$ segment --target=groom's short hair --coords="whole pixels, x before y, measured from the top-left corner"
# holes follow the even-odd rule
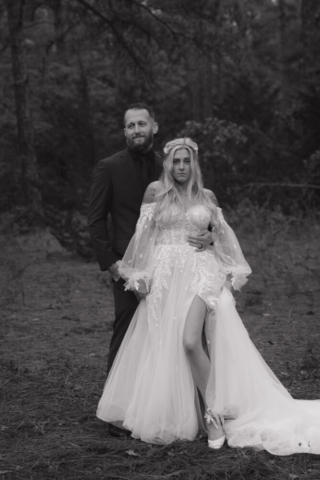
[[[125,111],[123,116],[124,122],[125,124],[125,116],[128,110],[147,110],[150,116],[154,121],[155,119],[155,115],[153,109],[149,106],[143,103],[139,102],[137,103],[131,104]]]

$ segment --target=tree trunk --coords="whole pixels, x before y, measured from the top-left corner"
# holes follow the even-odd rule
[[[200,55],[196,48],[192,45],[188,45],[186,49],[186,59],[187,79],[189,102],[190,106],[189,115],[192,120],[199,122],[203,121],[202,100],[202,94],[203,94],[199,80],[199,70],[200,64],[199,57]]]
[[[211,52],[204,52],[192,44],[188,44],[185,49],[185,53],[187,76],[187,85],[190,102],[190,117],[195,121],[202,122],[207,118],[212,116],[213,110],[213,88],[214,84],[213,71],[213,56]]]
[[[280,47],[279,51],[280,55],[280,68],[281,82],[280,101],[281,109],[285,110],[286,106],[288,87],[287,62],[286,47],[287,34],[287,30],[286,7],[285,0],[278,0],[279,18],[279,41]]]
[[[41,214],[42,210],[41,196],[38,187],[38,182],[37,161],[34,146],[34,136],[33,127],[28,106],[27,95],[28,74],[25,57],[23,33],[23,20],[24,0],[16,0],[13,2],[10,0],[6,0],[6,5],[10,37],[10,41],[12,61],[12,69],[16,109],[19,149],[22,177],[22,184],[24,195],[26,196],[25,201],[30,207],[33,213]]]
[[[55,40],[55,47],[58,54],[60,55],[64,53],[64,39],[63,16],[63,8],[61,0],[49,0],[49,4],[52,9],[54,17]]]
[[[320,74],[320,47],[319,49],[320,41],[320,4],[319,0],[302,0],[301,9],[301,38],[304,52],[303,59],[303,65],[304,75],[307,80],[315,81],[319,86]]]
[[[89,174],[95,164],[95,148],[94,131],[92,127],[91,120],[91,113],[90,100],[89,89],[86,71],[82,62],[81,57],[79,57],[79,73],[80,73],[78,86],[80,110],[84,129],[83,142],[83,153],[86,159],[87,159],[86,164],[89,169]]]

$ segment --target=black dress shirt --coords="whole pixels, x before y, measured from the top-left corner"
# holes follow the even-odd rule
[[[133,159],[138,178],[139,178],[144,191],[151,182],[154,175],[155,167],[155,154],[153,150],[143,153],[145,152],[134,151],[130,150],[130,154]]]

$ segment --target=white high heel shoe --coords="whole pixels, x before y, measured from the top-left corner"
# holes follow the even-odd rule
[[[207,409],[207,412],[204,417],[209,425],[211,422],[215,427],[216,428],[223,427],[224,422],[224,418],[222,416],[215,414],[209,409]],[[220,449],[223,445],[226,438],[224,434],[223,436],[215,440],[212,440],[208,439],[208,444],[209,448],[216,449]]]
[[[208,444],[209,448],[213,449],[217,449],[217,450],[221,448],[222,447],[224,443],[226,438],[224,434],[223,436],[216,440],[209,440],[208,438]]]

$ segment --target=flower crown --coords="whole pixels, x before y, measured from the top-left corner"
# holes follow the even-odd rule
[[[181,146],[179,147],[184,148],[188,147],[195,151],[197,154],[198,152],[198,145],[189,138],[187,136],[186,138],[182,138],[176,139],[171,141],[166,144],[163,150],[166,155],[168,154],[171,149],[177,146]]]

